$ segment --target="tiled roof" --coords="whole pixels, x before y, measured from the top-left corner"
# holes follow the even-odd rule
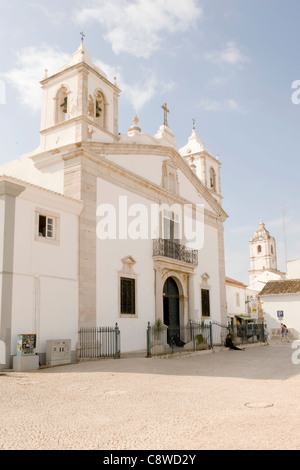
[[[291,279],[289,280],[280,280],[270,281],[266,283],[266,284],[259,294],[260,296],[265,295],[270,295],[291,294],[295,294],[300,293],[300,279]]]

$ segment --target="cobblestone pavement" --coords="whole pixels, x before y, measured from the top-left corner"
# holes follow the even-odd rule
[[[0,379],[0,449],[5,450],[195,450],[265,449],[300,450],[299,416],[300,366],[292,363],[292,355],[295,351],[290,344],[272,344],[268,346],[247,347],[245,351],[220,350],[216,352],[207,351],[167,358],[123,357],[117,360],[105,359],[27,372],[1,371]]]

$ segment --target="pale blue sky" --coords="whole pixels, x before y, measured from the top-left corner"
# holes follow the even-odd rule
[[[5,85],[5,101],[0,86],[0,163],[7,162],[35,149],[39,142],[40,110],[40,82],[47,67],[50,74],[67,62],[80,43],[80,30],[86,32],[85,46],[111,79],[116,75],[122,91],[119,109],[119,131],[125,134],[136,111],[142,131],[155,134],[163,120],[161,104],[166,101],[170,110],[168,121],[179,147],[185,145],[192,130],[192,119],[196,119],[196,132],[214,156],[219,153],[222,164],[222,178],[223,206],[229,217],[225,224],[226,275],[247,283],[249,266],[249,240],[262,218],[277,242],[278,268],[285,271],[285,253],[282,210],[284,206],[288,259],[300,258],[299,170],[300,146],[300,105],[292,104],[292,83],[300,78],[299,30],[300,2],[296,0],[171,0],[116,0],[112,2],[99,0],[9,0],[0,0],[1,13],[0,22],[0,83]]]

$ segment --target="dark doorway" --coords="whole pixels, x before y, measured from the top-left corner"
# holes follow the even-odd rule
[[[164,285],[163,294],[164,324],[168,326],[167,337],[167,341],[170,345],[170,338],[177,335],[177,333],[180,338],[180,326],[179,303],[179,293],[177,285],[175,281],[171,276],[166,281]]]

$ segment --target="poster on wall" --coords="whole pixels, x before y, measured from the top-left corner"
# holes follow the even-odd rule
[[[18,335],[17,346],[17,354],[18,356],[29,355],[35,355],[36,353],[36,335],[34,334],[20,334],[22,335]]]
[[[251,311],[251,317],[255,319],[259,318],[258,317],[258,305],[257,300],[251,300],[251,305],[250,303]]]

